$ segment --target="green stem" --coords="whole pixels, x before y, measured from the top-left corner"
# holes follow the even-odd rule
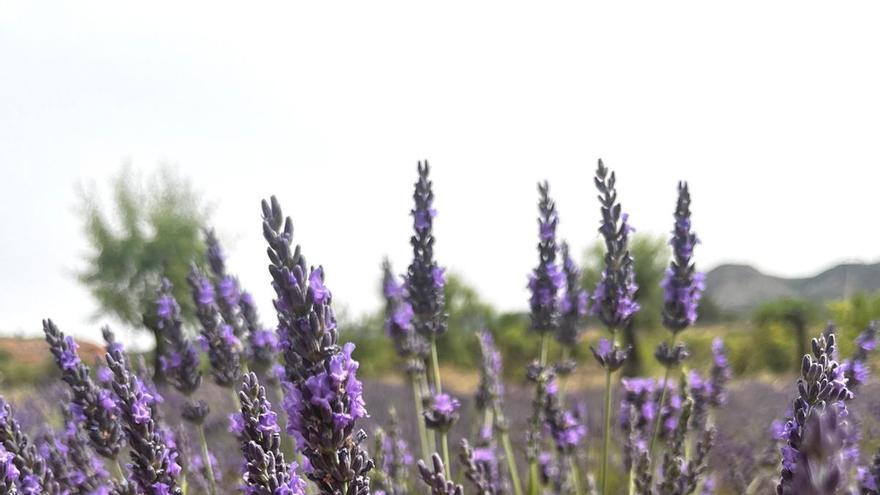
[[[604,404],[604,421],[603,444],[603,450],[601,474],[602,484],[602,494],[606,495],[608,486],[607,474],[608,460],[610,441],[610,433],[611,399],[612,389],[611,378],[612,372],[606,369],[606,376]]]
[[[649,458],[653,459],[654,448],[658,437],[662,421],[662,412],[667,393],[667,387],[671,366],[667,366],[664,374],[664,378],[662,384],[661,393],[657,410],[657,417],[655,422],[651,439],[649,446],[648,453]],[[670,343],[670,349],[675,346],[676,336],[674,333]]]
[[[447,433],[444,429],[440,433],[440,435],[445,472],[446,479],[452,481],[451,466],[449,452]]]
[[[576,454],[573,453],[570,457],[570,462],[572,473],[572,479],[574,486],[574,490],[576,495],[585,495],[582,486],[580,478],[580,474],[579,469],[577,463]]]
[[[564,408],[565,404],[566,380],[566,376],[564,375],[559,377],[559,381],[558,394],[561,408]],[[562,345],[562,354],[561,358],[563,365],[570,359],[570,348],[566,345]]]
[[[126,481],[124,470],[122,466],[121,462],[118,458],[114,458],[112,465],[118,480],[122,481]]]
[[[422,394],[420,388],[419,379],[414,372],[410,376],[412,382],[414,402],[416,417],[421,446],[422,458],[425,462],[429,462],[431,449],[429,449],[427,431],[424,418],[424,413],[422,401]]]
[[[421,391],[420,397],[424,398],[430,396],[430,389],[427,376],[425,372],[421,372],[418,376],[419,384]],[[430,454],[436,450],[437,446],[435,431],[432,429],[427,429],[426,434],[428,449],[428,458],[426,458],[426,463],[430,458]]]
[[[442,393],[441,378],[439,364],[436,341],[436,337],[432,337],[431,342],[431,355],[433,375],[434,383],[436,390],[437,395]]]
[[[508,432],[507,433],[506,429],[501,432],[501,437],[502,443],[505,453],[514,491],[514,495],[522,495],[522,488],[517,466]]]
[[[529,464],[529,478],[528,495],[539,495],[540,489],[540,474],[538,465],[537,460],[532,460]]]
[[[201,445],[203,461],[206,471],[206,477],[208,478],[209,486],[209,493],[212,495],[216,495],[216,488],[213,467],[210,461],[210,456],[203,424],[198,424],[197,428],[199,435]]]
[[[547,362],[548,347],[548,338],[549,332],[541,332],[540,355],[540,365],[542,368],[546,366]]]

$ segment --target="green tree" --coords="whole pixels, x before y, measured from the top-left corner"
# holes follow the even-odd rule
[[[209,213],[188,181],[165,166],[145,180],[128,166],[124,166],[120,173],[111,180],[112,207],[104,209],[95,185],[81,191],[81,215],[90,250],[85,259],[87,267],[78,274],[79,281],[86,286],[98,302],[100,313],[108,314],[137,329],[145,330],[144,321],[159,281],[164,275],[174,284],[174,293],[186,318],[192,320],[193,306],[186,281],[190,263],[200,258],[205,250],[201,234]],[[164,340],[156,335],[155,366],[164,350]],[[161,367],[156,365],[157,378],[161,380]]]
[[[793,332],[796,345],[796,354],[794,363],[795,369],[799,369],[804,355],[808,353],[807,344],[810,338],[809,333],[809,326],[815,323],[822,315],[821,307],[817,303],[805,299],[793,298],[783,298],[772,301],[765,302],[755,309],[752,316],[753,323],[759,327],[766,327],[772,324],[785,324]]]
[[[638,332],[656,330],[660,326],[664,297],[661,285],[671,254],[666,237],[637,233],[631,240],[630,251],[634,259],[636,279],[638,287],[636,297],[641,309],[622,332],[623,343],[632,347],[632,353],[623,371],[625,376],[636,376],[641,374],[643,364],[641,351],[638,340]],[[604,265],[605,246],[600,240],[588,248],[584,253],[583,285],[591,294],[600,278]]]

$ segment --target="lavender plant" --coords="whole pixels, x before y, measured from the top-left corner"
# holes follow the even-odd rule
[[[305,483],[296,472],[296,463],[287,464],[281,451],[280,428],[265,392],[254,373],[249,373],[245,378],[238,396],[242,411],[234,417],[235,430],[241,440],[246,466],[244,477],[245,493],[249,495],[305,495]]]
[[[276,294],[274,303],[279,319],[278,330],[284,361],[287,392],[285,402],[288,418],[288,432],[294,436],[298,449],[308,461],[307,477],[315,483],[323,495],[367,495],[370,490],[369,472],[374,463],[361,446],[367,435],[361,430],[354,431],[357,420],[366,416],[362,385],[356,375],[359,363],[351,358],[355,346],[349,343],[340,348],[335,318],[331,305],[331,293],[324,284],[323,267],[308,269],[299,247],[292,249],[293,225],[289,217],[284,219],[279,202],[273,197],[270,201],[263,201],[263,232],[268,243],[269,269]]]
[[[193,263],[187,280],[191,289],[196,310],[196,314],[201,326],[201,340],[203,347],[207,349],[212,375],[218,385],[232,389],[237,383],[241,376],[241,361],[242,345],[235,333],[234,327],[223,320],[216,301],[215,290],[211,280]]]
[[[779,495],[797,494],[796,487],[800,486],[794,482],[795,472],[799,469],[798,464],[808,447],[803,444],[806,433],[807,421],[811,415],[818,414],[827,409],[838,409],[841,414],[846,412],[845,402],[853,398],[853,394],[847,387],[839,364],[834,358],[836,351],[836,337],[833,333],[812,340],[812,355],[805,355],[801,367],[801,377],[798,381],[798,395],[793,402],[791,415],[785,424],[782,434],[787,442],[781,450],[783,460],[780,480],[776,490]]]
[[[604,260],[604,269],[593,293],[591,313],[597,316],[611,333],[611,340],[602,339],[597,348],[590,347],[598,362],[605,370],[606,377],[605,384],[603,447],[601,475],[603,495],[607,493],[608,486],[607,473],[609,451],[611,416],[612,374],[622,366],[628,355],[630,349],[621,349],[616,341],[617,331],[627,325],[640,307],[635,300],[636,286],[633,259],[628,250],[629,235],[633,229],[627,223],[628,218],[617,199],[615,174],[607,169],[600,159],[594,180],[599,193],[602,220],[599,231],[605,242],[606,252]]]
[[[181,469],[176,459],[177,453],[162,436],[155,419],[155,398],[146,391],[143,381],[132,372],[128,358],[121,344],[116,343],[109,330],[105,328],[105,338],[109,344],[106,359],[114,377],[112,385],[118,399],[122,417],[130,448],[132,478],[140,493],[147,495],[182,495],[182,491],[178,484],[178,479]]]
[[[430,352],[428,343],[422,335],[415,332],[413,324],[413,306],[408,302],[405,284],[400,284],[392,271],[390,262],[386,259],[383,263],[382,293],[385,299],[385,332],[392,341],[398,355],[405,363],[404,370],[412,386],[414,402],[422,456],[423,459],[428,459],[436,443],[432,431],[429,435],[423,420],[424,414],[423,404],[427,387],[427,378],[425,374],[425,360]]]
[[[696,271],[692,258],[694,248],[699,241],[691,226],[690,195],[687,182],[680,182],[678,186],[678,198],[674,215],[675,219],[671,242],[673,257],[662,284],[665,292],[662,319],[664,325],[672,334],[670,342],[664,342],[658,347],[655,356],[665,369],[660,399],[661,409],[665,400],[666,386],[672,368],[678,368],[689,355],[684,343],[676,343],[678,334],[696,321],[698,305],[704,286],[704,275]],[[655,423],[648,451],[651,457],[660,429],[659,418]]]
[[[28,437],[22,430],[20,425],[14,416],[12,408],[4,398],[0,395],[0,444],[7,454],[12,456],[11,462],[15,469],[5,468],[10,477],[13,472],[17,472],[18,488],[23,495],[61,495],[61,490],[53,474],[47,467],[46,461],[37,451],[36,446],[31,443]]]

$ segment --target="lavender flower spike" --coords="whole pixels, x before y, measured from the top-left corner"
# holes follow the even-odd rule
[[[567,242],[562,242],[561,246],[562,266],[565,282],[565,293],[560,299],[560,322],[556,337],[560,344],[571,347],[577,345],[584,321],[588,311],[589,294],[580,287],[580,270],[570,254]]]
[[[109,331],[105,331],[105,337],[108,341],[107,363],[114,375],[113,388],[119,398],[123,419],[129,442],[132,462],[132,477],[140,492],[146,495],[181,495],[182,491],[177,482],[181,469],[176,460],[177,452],[169,447],[162,435],[155,419],[155,398],[147,392],[142,381],[131,371],[128,359],[121,345],[113,341]]]
[[[434,240],[432,229],[436,211],[433,207],[434,194],[432,188],[432,183],[429,179],[429,166],[427,161],[418,163],[419,178],[416,183],[413,197],[415,205],[412,211],[414,231],[410,241],[413,249],[413,259],[408,269],[406,287],[409,301],[413,310],[413,324],[416,332],[429,340],[445,332],[447,316],[445,312],[444,290],[445,280],[444,269],[438,266],[433,254]]]
[[[622,212],[621,206],[617,199],[615,174],[607,169],[600,159],[594,181],[599,193],[602,219],[599,231],[606,245],[605,266],[592,297],[593,302],[590,314],[596,315],[603,324],[610,329],[619,329],[624,327],[641,307],[635,300],[635,293],[638,288],[635,282],[633,259],[628,249],[629,234],[634,230],[628,225],[628,215]]]
[[[786,423],[781,433],[786,441],[786,445],[782,449],[782,465],[781,478],[777,488],[777,494],[782,495],[797,493],[794,489],[793,478],[798,468],[799,460],[807,447],[803,445],[806,434],[807,420],[810,416],[830,408],[838,408],[842,415],[845,411],[845,402],[853,398],[852,392],[848,390],[839,365],[834,359],[836,352],[836,337],[833,333],[812,340],[813,355],[804,355],[801,371],[801,377],[798,381],[798,395],[793,404],[793,413]]]
[[[806,419],[800,448],[795,457],[795,467],[790,484],[784,485],[780,495],[823,495],[839,493],[843,488],[844,457],[843,453],[846,435],[846,422],[840,419],[837,408],[831,407],[824,410],[817,410]]]
[[[71,408],[82,424],[92,446],[99,455],[111,460],[116,458],[125,441],[124,433],[120,425],[120,412],[110,390],[97,385],[92,381],[89,368],[78,357],[76,343],[72,338],[64,335],[52,321],[47,319],[42,322],[46,340],[61,370],[61,378],[70,388],[73,396]]]
[[[867,363],[870,352],[874,351],[877,347],[877,322],[871,321],[868,325],[858,336],[855,341],[856,347],[851,357],[842,363],[842,368],[847,381],[847,388],[854,392],[861,385],[866,382],[869,376],[869,368]]]
[[[0,395],[0,446],[6,454],[6,459],[4,463],[7,476],[11,477],[17,472],[21,495],[61,495],[61,490],[52,473],[47,467],[46,461],[39,454],[35,446],[31,444],[26,434],[23,433],[20,425],[13,415],[12,407]]]
[[[565,282],[565,275],[556,262],[557,253],[556,230],[559,221],[554,201],[549,197],[549,186],[546,181],[537,186],[540,194],[538,223],[539,229],[539,264],[529,276],[528,287],[531,293],[530,302],[531,329],[542,334],[553,332],[557,329],[559,322],[559,304],[557,295],[559,291],[563,289]]]
[[[194,263],[187,279],[191,289],[196,309],[196,315],[201,325],[201,341],[207,349],[213,377],[218,386],[231,387],[239,380],[241,373],[241,366],[240,361],[242,345],[231,326],[223,322],[215,299],[214,288],[209,280]]]
[[[445,468],[442,460],[439,455],[435,453],[432,457],[432,469],[429,469],[422,460],[418,460],[418,468],[420,476],[425,483],[430,489],[431,495],[464,495],[463,486],[455,484],[452,480],[447,480],[445,474]]]
[[[429,353],[428,344],[423,337],[414,331],[414,314],[412,306],[407,300],[407,291],[403,284],[399,283],[393,272],[389,261],[386,258],[383,262],[383,277],[382,290],[386,302],[385,313],[385,329],[386,333],[393,343],[398,356],[406,362],[406,373],[419,373],[424,371],[424,361]]]
[[[249,495],[273,495],[277,494],[300,495],[305,494],[305,482],[297,476],[295,462],[290,467],[286,464],[280,448],[280,428],[266,396],[265,389],[259,383],[254,373],[250,373],[245,377],[239,396],[241,407],[241,412],[234,423],[240,425],[239,435],[246,463],[246,471],[244,477],[245,493]]]
[[[673,249],[673,258],[662,283],[665,293],[663,315],[663,324],[674,333],[680,332],[695,322],[697,318],[697,310],[704,286],[704,274],[697,272],[692,261],[694,247],[699,242],[697,236],[691,229],[690,195],[687,183],[681,181],[678,186],[678,199],[675,214],[675,222],[670,243]]]
[[[0,493],[7,495],[18,495],[16,484],[20,474],[14,462],[14,456],[10,453],[6,451],[4,447],[0,444]]]
[[[311,467],[308,477],[317,484],[320,493],[327,495],[368,495],[370,488],[369,472],[374,463],[361,446],[367,435],[361,430],[355,430],[356,422],[367,415],[361,382],[357,378],[358,361],[352,360],[353,344],[347,343],[340,349],[337,343],[336,321],[331,305],[331,293],[324,284],[324,273],[321,267],[313,268],[306,277],[306,265],[299,248],[291,250],[293,227],[290,218],[285,219],[277,200],[273,197],[270,202],[263,201],[264,236],[268,242],[269,268],[276,294],[275,305],[279,321],[278,333],[284,355],[287,393],[285,399],[285,408],[289,419],[288,432],[296,438],[298,448],[308,460]]]
[[[172,293],[172,285],[169,279],[162,279],[155,303],[154,314],[152,318],[145,318],[145,322],[152,322],[158,335],[162,335],[166,341],[168,350],[165,356],[160,357],[160,361],[171,384],[185,396],[189,396],[199,388],[202,377],[198,352],[193,344],[183,333],[183,321],[180,308]]]

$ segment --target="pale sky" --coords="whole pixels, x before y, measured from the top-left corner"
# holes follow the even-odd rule
[[[841,260],[875,261],[880,255],[876,227],[880,116],[880,5],[876,2],[573,2],[387,1],[250,3],[200,2],[41,2],[5,0],[0,11],[0,333],[39,332],[41,319],[51,315],[63,329],[81,336],[97,336],[98,325],[88,322],[95,305],[73,276],[86,250],[76,207],[76,184],[95,182],[102,188],[125,160],[146,172],[160,163],[174,163],[215,206],[214,221],[229,250],[231,268],[260,299],[264,321],[273,322],[259,212],[259,199],[275,193],[291,216],[309,263],[323,264],[336,301],[355,314],[379,308],[377,285],[380,261],[386,253],[401,272],[409,262],[409,209],[417,159],[431,160],[437,199],[437,257],[502,309],[526,309],[525,277],[536,262],[536,182],[548,178],[561,215],[560,232],[578,251],[596,239],[598,209],[591,177],[599,156],[618,173],[621,200],[638,230],[662,233],[670,230],[677,180],[686,178],[692,187],[695,226],[703,241],[696,258],[704,269],[726,261],[748,262],[774,275],[808,275]]]

